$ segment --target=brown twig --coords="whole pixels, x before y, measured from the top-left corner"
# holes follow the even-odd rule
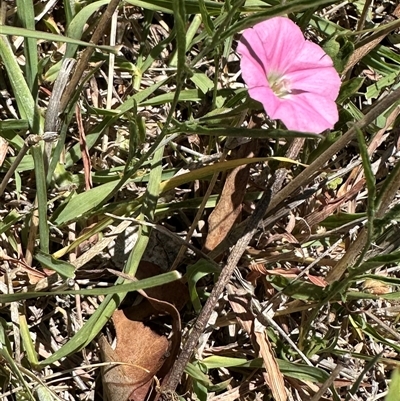
[[[233,272],[252,238],[256,232],[259,225],[263,218],[271,199],[280,189],[283,184],[286,173],[286,168],[279,168],[276,172],[270,189],[264,193],[263,197],[257,205],[255,212],[249,218],[247,224],[247,228],[244,235],[238,241],[231,253],[205,305],[199,315],[177,360],[172,369],[167,381],[162,388],[164,399],[169,399],[174,392],[180,381],[184,370],[192,355],[197,345],[199,337],[203,332],[214,308],[221,294],[228,283]],[[286,153],[286,157],[291,158],[295,158],[299,152],[304,142],[304,139],[295,139]]]
[[[87,47],[82,53],[80,58],[76,66],[74,73],[68,86],[67,87],[63,96],[61,99],[61,103],[60,110],[63,111],[66,107],[76,88],[89,62],[91,56],[94,51],[94,47]],[[90,43],[94,44],[98,44],[110,22],[114,13],[120,2],[120,0],[110,0],[110,1],[91,38]]]

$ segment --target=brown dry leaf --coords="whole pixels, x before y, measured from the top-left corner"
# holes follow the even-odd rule
[[[280,370],[273,352],[268,336],[264,327],[262,327],[262,331],[255,330],[255,337],[260,349],[260,353],[263,360],[266,371],[263,374],[265,378],[267,384],[272,392],[273,396],[276,401],[287,401],[287,396],[283,376]]]
[[[248,267],[250,271],[246,277],[246,279],[252,283],[256,281],[259,277],[269,275],[276,275],[289,278],[295,278],[301,273],[301,269],[296,267],[288,269],[283,269],[279,268],[275,269],[266,269],[264,263],[250,263]]]
[[[56,272],[50,270],[44,269],[44,272],[38,270],[30,266],[24,261],[22,257],[18,259],[8,256],[1,248],[0,251],[0,261],[7,261],[12,265],[16,266],[18,270],[25,271],[28,276],[30,284],[34,284],[44,278]]]
[[[277,363],[264,327],[260,330],[256,330],[256,324],[255,317],[251,310],[250,300],[246,293],[242,293],[232,285],[228,285],[229,301],[239,323],[244,330],[249,334],[255,351],[258,352],[263,359],[266,371],[263,374],[267,385],[271,390],[273,397],[276,401],[287,401],[287,396],[283,376]]]
[[[339,208],[344,203],[348,201],[359,193],[365,184],[365,179],[363,178],[356,183],[350,188],[346,187],[346,191],[343,191],[342,195],[339,195],[340,191],[339,189],[338,193],[338,197],[331,200],[328,204],[324,206],[322,210],[317,210],[308,215],[304,220],[299,220],[298,224],[297,229],[300,232],[307,229],[307,227],[314,227],[324,220],[328,217],[332,215],[335,210]],[[347,184],[345,184],[341,187],[343,187]]]
[[[181,281],[178,280],[161,286],[154,287],[147,289],[144,295],[148,302],[143,305],[139,304],[136,308],[136,314],[140,313],[143,314],[143,309],[148,308],[148,315],[156,313],[167,314],[172,317],[172,335],[170,339],[170,345],[169,354],[158,373],[158,377],[164,382],[167,378],[179,352],[181,341],[181,323],[179,311],[185,306],[189,299],[189,294],[186,285]],[[163,273],[160,267],[152,263],[144,261],[140,263],[139,268],[136,275],[138,279],[142,279]]]
[[[238,218],[242,210],[242,203],[245,195],[250,166],[240,166],[231,171],[227,178],[218,203],[208,219],[209,228],[204,247],[205,251],[212,251],[227,235]],[[253,140],[240,148],[237,156],[240,158],[253,156],[252,150],[254,145]]]
[[[181,309],[186,303],[188,299],[188,292],[186,287],[182,282],[178,281],[138,292],[144,297],[141,303],[114,313],[113,318],[116,332],[117,344],[115,351],[111,349],[107,341],[103,340],[101,346],[103,361],[117,361],[136,365],[124,365],[116,366],[109,370],[109,375],[103,374],[103,384],[109,394],[113,397],[108,401],[140,401],[146,399],[155,376],[161,381],[167,377],[179,351],[181,340],[181,326],[180,315],[177,309]],[[170,315],[172,322],[172,335],[169,341],[165,336],[156,333],[142,323],[142,321],[162,315]],[[141,262],[136,277],[142,279],[163,273],[156,264],[148,262]],[[158,395],[153,393],[151,399],[157,399]]]
[[[89,150],[86,141],[86,136],[83,124],[80,106],[77,104],[75,109],[78,126],[79,136],[79,140],[82,157],[83,167],[84,165],[85,189],[87,190],[91,189],[93,186],[91,172],[91,162]]]
[[[125,310],[126,316],[136,320],[139,316],[143,319],[149,316],[154,315],[169,315],[172,319],[172,335],[169,342],[170,344],[168,351],[168,355],[165,359],[164,362],[157,373],[157,377],[162,381],[166,379],[169,374],[173,364],[175,361],[180,348],[181,338],[181,324],[180,315],[177,309],[170,303],[150,297],[143,291],[139,291],[141,295],[145,297],[144,302]]]
[[[319,287],[325,288],[326,287],[329,285],[322,277],[318,277],[313,275],[307,274],[308,279],[315,285]]]
[[[4,138],[0,137],[0,165],[1,167],[3,163],[7,153],[8,149],[8,143]]]
[[[366,279],[364,283],[363,284],[363,290],[369,293],[376,295],[381,295],[386,294],[391,292],[391,290],[390,286],[389,286],[383,282],[375,279]]]
[[[100,346],[103,362],[122,362],[125,364],[105,366],[102,370],[103,382],[103,386],[107,395],[108,401],[140,401],[144,400],[153,382],[154,377],[164,362],[165,356],[168,350],[168,342],[167,338],[156,333],[146,326],[141,322],[131,320],[127,318],[123,310],[116,310],[113,315],[113,320],[116,332],[117,344],[114,351],[103,336]]]

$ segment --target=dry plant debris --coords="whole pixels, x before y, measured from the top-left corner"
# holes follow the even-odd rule
[[[0,394],[1,400],[167,400],[394,401],[399,399],[400,329],[399,211],[400,163],[399,4],[393,0],[287,0],[243,0],[209,1],[176,0],[4,1],[0,1]],[[329,57],[341,80],[337,124],[320,134],[292,131],[266,114],[262,105],[251,98],[240,65],[240,39],[244,30],[277,16],[290,19],[314,48],[318,44]],[[276,96],[288,96],[289,81],[274,76]]]

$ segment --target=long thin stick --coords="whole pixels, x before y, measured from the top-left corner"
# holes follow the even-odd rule
[[[83,52],[77,64],[73,75],[69,84],[66,89],[61,101],[60,111],[63,112],[76,89],[89,61],[91,56],[95,49],[94,47],[87,47]],[[97,44],[102,37],[104,32],[108,26],[111,20],[114,13],[120,2],[120,0],[110,0],[110,1],[91,38],[90,43]]]
[[[217,282],[213,288],[207,301],[199,315],[178,358],[171,371],[166,383],[163,384],[162,391],[164,399],[168,399],[175,390],[179,383],[184,370],[192,355],[197,345],[200,335],[202,334],[220,296],[228,283],[233,272],[252,238],[256,232],[259,225],[262,221],[269,204],[272,196],[280,189],[283,184],[286,173],[286,168],[279,168],[275,174],[273,183],[270,189],[266,191],[258,204],[254,213],[249,217],[245,233],[238,241],[231,253],[224,268],[221,273]],[[295,158],[299,152],[304,142],[304,139],[295,139],[287,151],[286,157],[291,158]]]

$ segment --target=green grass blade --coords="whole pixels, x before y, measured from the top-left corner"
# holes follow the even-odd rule
[[[373,172],[367,147],[363,133],[357,127],[357,135],[359,146],[366,182],[368,193],[368,200],[367,213],[368,223],[367,227],[368,233],[368,237],[367,242],[364,248],[359,257],[359,263],[362,261],[371,244],[374,232],[374,221],[376,210],[376,185],[375,176]]]
[[[47,194],[46,177],[44,163],[43,152],[43,148],[40,143],[32,147],[31,150],[34,162],[35,173],[36,183],[36,193],[39,217],[39,225],[40,247],[41,251],[47,254],[50,252],[50,236],[48,224],[47,211]]]
[[[120,284],[113,286],[102,288],[75,290],[68,290],[45,292],[30,292],[22,293],[4,294],[0,295],[0,303],[8,303],[13,302],[46,296],[60,295],[58,296],[68,295],[95,296],[113,294],[114,295],[118,294],[122,296],[128,292],[130,292],[150,288],[168,283],[177,280],[181,277],[180,273],[175,271],[171,272],[165,273],[156,276],[138,281],[130,282],[126,284]]]
[[[3,36],[0,36],[0,56],[5,66],[16,100],[21,118],[28,121],[32,133],[41,135],[43,128],[43,120],[33,98],[29,88],[22,73],[21,69],[17,62],[16,58],[12,51],[11,47],[7,38]],[[9,27],[0,26],[0,34],[2,29]]]
[[[400,369],[398,366],[393,372],[391,377],[391,381],[389,387],[389,391],[386,398],[385,397],[385,401],[398,401],[400,392]]]
[[[44,40],[51,42],[60,42],[72,44],[78,46],[92,47],[100,49],[107,52],[116,53],[117,51],[116,47],[101,45],[95,45],[91,43],[79,40],[66,36],[54,34],[46,32],[32,30],[23,28],[0,25],[0,35],[20,36],[23,37]]]
[[[38,61],[37,42],[34,38],[25,37],[24,40],[25,66],[25,73],[27,82],[34,99],[36,99],[38,92]],[[35,18],[33,2],[29,0],[16,0],[17,9],[17,13],[24,27],[25,28],[34,31],[35,29]]]
[[[25,315],[20,315],[19,318],[20,332],[21,338],[23,343],[27,358],[31,365],[35,367],[38,363],[38,356],[33,343]]]
[[[64,279],[69,278],[75,278],[75,267],[68,262],[56,259],[50,255],[43,252],[39,252],[35,255],[35,259],[40,262],[43,266],[56,272]]]

